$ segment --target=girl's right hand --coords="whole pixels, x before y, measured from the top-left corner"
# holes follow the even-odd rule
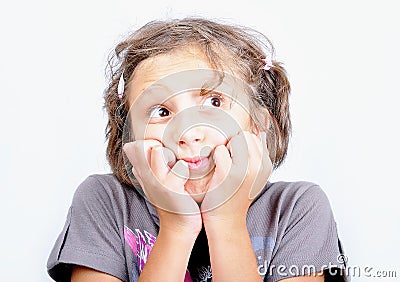
[[[149,201],[156,207],[160,221],[160,231],[168,231],[174,234],[193,236],[196,238],[202,227],[202,220],[198,204],[192,198],[185,190],[184,186],[189,176],[189,170],[186,162],[179,160],[177,163],[174,153],[167,148],[163,147],[162,143],[153,139],[147,140],[139,140],[125,144],[123,149],[132,165],[132,171],[142,188]]]

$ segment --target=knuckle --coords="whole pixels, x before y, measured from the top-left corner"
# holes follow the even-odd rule
[[[227,147],[224,146],[224,145],[220,145],[215,148],[215,152],[216,156],[222,156],[228,154],[229,154]]]

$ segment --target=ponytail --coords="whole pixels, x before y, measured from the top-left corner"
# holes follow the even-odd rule
[[[273,66],[268,70],[260,69],[262,78],[259,87],[259,94],[264,107],[268,108],[269,116],[269,134],[267,134],[267,142],[270,153],[271,160],[275,168],[279,167],[282,163],[287,155],[288,145],[292,127],[290,118],[289,105],[290,84],[286,72],[281,63],[274,61]]]

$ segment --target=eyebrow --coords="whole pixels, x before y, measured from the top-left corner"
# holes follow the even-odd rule
[[[171,88],[166,84],[160,83],[157,81],[150,80],[146,81],[143,82],[145,83],[149,83],[149,85],[140,90],[139,95],[140,95],[147,91],[152,91],[160,89],[160,88],[165,90],[166,92],[176,94],[185,91],[189,91],[198,90],[201,97],[202,96],[203,96],[213,92],[214,92],[222,94],[225,94],[217,89],[220,87],[223,83],[224,85],[224,81],[219,80],[217,77],[213,77],[213,78],[205,80],[201,85],[200,87],[194,87],[186,89],[179,90],[178,92],[173,92]]]
[[[145,87],[141,89],[139,93],[142,94],[146,91],[159,88],[163,88],[168,91],[171,92],[171,89],[167,86],[163,84],[157,83],[153,83],[155,82],[151,83],[147,86],[145,86]],[[144,83],[148,83],[146,82],[148,81],[144,82]]]
[[[219,92],[215,89],[219,86],[217,86],[213,88],[207,87],[207,85],[210,85],[208,81],[206,82],[205,82],[199,87],[195,87],[188,89],[181,90],[176,93],[178,93],[182,91],[199,90],[200,92],[200,96],[203,96],[211,92]],[[154,83],[147,87],[142,89],[141,92],[142,93],[149,90],[156,90],[159,88],[161,88],[165,90],[170,93],[174,92],[168,86],[164,84]]]

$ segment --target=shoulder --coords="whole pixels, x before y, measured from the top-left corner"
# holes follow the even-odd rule
[[[299,270],[304,271],[304,266],[311,265],[318,270],[327,268],[328,266],[337,264],[337,258],[341,253],[336,223],[334,217],[327,195],[319,185],[312,182],[299,181],[295,182],[281,182],[269,183],[259,199],[262,203],[258,210],[264,212],[270,220],[265,224],[267,232],[273,239],[273,250],[271,251],[270,264],[277,266],[282,265],[286,267],[286,271],[293,266]],[[269,281],[276,281],[288,277],[287,274],[283,276],[274,269],[266,280]],[[304,275],[308,273],[302,272],[297,275]]]
[[[114,189],[120,189],[121,185],[113,174],[94,174],[90,175],[84,180],[82,182],[78,187],[75,193],[75,194],[79,195],[83,195],[97,193],[103,193],[109,190]]]
[[[78,202],[85,201],[91,202],[100,200],[104,200],[104,198],[108,197],[113,194],[114,190],[120,189],[119,184],[115,183],[116,179],[114,180],[115,177],[111,174],[94,174],[89,176],[79,184],[74,194],[73,200],[73,204],[76,204]]]
[[[291,201],[312,200],[312,201],[317,200],[326,200],[327,198],[325,193],[319,185],[315,183],[306,181],[302,181],[288,182],[280,181],[269,184],[268,189],[269,193],[275,194],[280,197]]]
[[[283,203],[288,203],[290,202],[295,203],[299,201],[313,201],[317,200],[326,201],[327,197],[325,193],[321,187],[317,184],[312,182],[305,181],[301,181],[289,182],[280,181],[278,182],[268,182],[266,186],[259,196],[260,199],[265,198]]]
[[[284,215],[292,217],[299,217],[304,216],[304,214],[317,212],[321,217],[324,213],[329,218],[331,214],[331,207],[327,195],[319,185],[315,183],[306,181],[286,182],[281,181],[279,182],[268,182],[266,186],[254,204],[260,208],[268,206],[272,210],[281,215]]]
[[[48,260],[48,272],[54,279],[63,278],[62,281],[70,281],[70,277],[72,265],[77,265],[86,267],[106,273],[107,273],[126,281],[128,276],[125,264],[124,241],[123,231],[128,212],[129,204],[129,189],[121,185],[112,174],[95,174],[89,176],[80,183],[76,190],[67,216],[66,223],[55,244]]]
[[[110,208],[125,206],[128,201],[137,196],[134,188],[121,185],[121,184],[114,175],[110,173],[111,174],[93,174],[87,177],[77,188],[73,196],[72,207],[76,208],[79,207],[88,207],[95,208],[100,206]]]

